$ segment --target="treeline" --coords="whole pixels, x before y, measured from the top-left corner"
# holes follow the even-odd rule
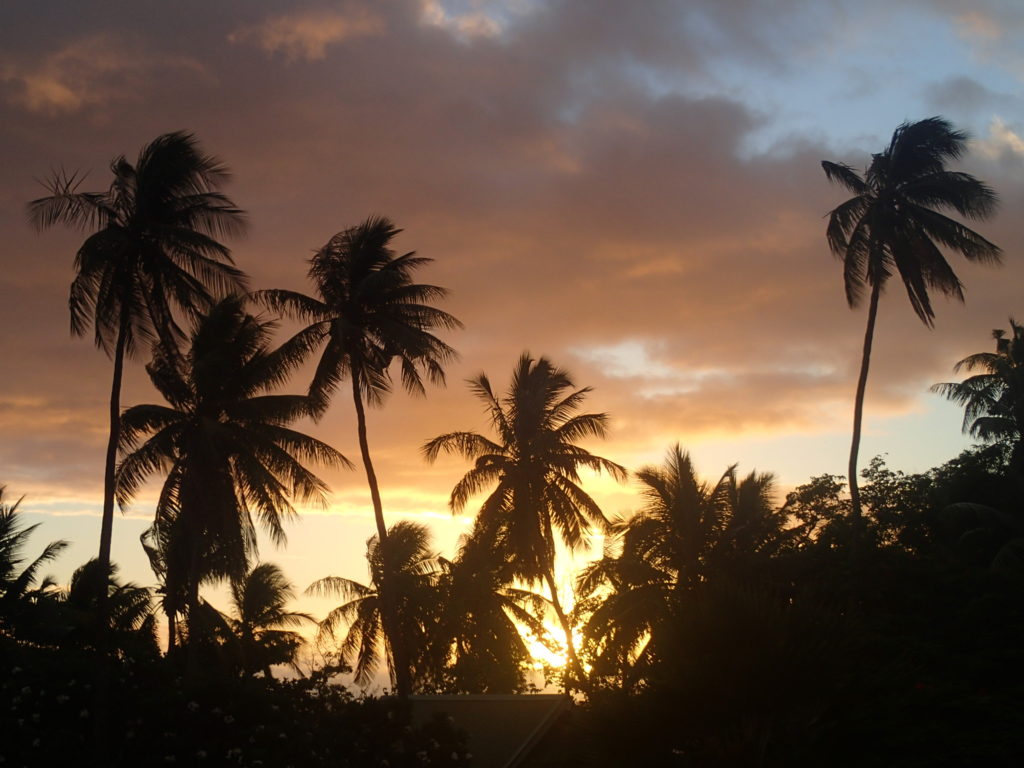
[[[71,292],[72,330],[91,334],[113,363],[100,556],[78,570],[67,590],[40,576],[65,545],[56,541],[31,559],[16,503],[5,502],[0,519],[0,642],[13,670],[2,683],[7,724],[24,735],[9,746],[13,759],[34,764],[66,759],[89,744],[98,764],[217,760],[240,764],[463,764],[468,758],[451,724],[395,732],[409,694],[528,691],[534,641],[565,654],[565,667],[551,672],[581,703],[537,761],[554,765],[787,765],[802,761],[842,765],[1002,764],[1019,751],[1024,521],[1020,425],[1024,416],[1024,328],[997,334],[996,350],[960,362],[975,375],[937,388],[965,407],[965,427],[984,443],[929,473],[905,476],[877,460],[857,471],[860,422],[878,295],[888,276],[899,274],[921,319],[931,323],[930,287],[957,296],[960,287],[936,243],[982,261],[998,259],[1000,250],[938,209],[982,219],[994,209],[995,195],[976,179],[943,167],[962,152],[965,138],[938,117],[900,127],[863,176],[842,164],[825,163],[826,173],[855,194],[830,214],[828,242],[843,259],[848,300],[871,296],[848,476],[815,477],[777,505],[772,475],[729,468],[709,481],[679,445],[658,465],[636,470],[644,505],[622,519],[609,519],[581,485],[583,470],[629,478],[629,470],[582,447],[606,434],[608,415],[583,409],[589,390],[546,357],[520,356],[504,389],[482,374],[469,383],[489,416],[490,432],[451,431],[422,445],[425,460],[452,453],[470,461],[449,499],[454,512],[481,498],[473,526],[450,559],[434,550],[427,527],[407,521],[388,527],[367,433],[366,407],[381,407],[396,384],[422,395],[456,353],[438,334],[461,324],[437,305],[446,291],[415,279],[430,260],[392,250],[395,224],[377,216],[336,234],[309,261],[312,294],[250,288],[220,239],[244,228],[243,212],[219,190],[227,171],[186,133],[167,134],[144,148],[134,164],[117,157],[107,192],[81,193],[77,176],[58,173],[28,211],[35,226],[80,225],[91,232],[78,251]],[[318,623],[318,640],[330,650],[307,678],[279,682],[272,668],[295,663],[309,617],[288,608],[295,589],[278,567],[258,561],[256,527],[282,545],[297,503],[325,503],[329,491],[315,467],[352,465],[339,451],[294,427],[301,418],[321,419],[345,386],[356,415],[357,441],[377,527],[368,547],[369,583],[331,574],[308,586],[311,594],[336,596],[340,604]],[[162,482],[152,525],[141,540],[160,586],[155,591],[119,580],[109,551],[115,501],[125,507],[151,478]],[[572,602],[558,589],[557,553],[584,549],[595,532],[605,536],[605,552],[577,575]],[[120,388],[125,362],[140,354],[162,403],[121,406]],[[363,686],[386,669],[398,699],[389,702],[357,701],[333,683],[349,672]],[[222,614],[202,598],[204,585],[228,582],[232,606]],[[300,395],[278,393],[303,363],[313,360],[313,379]],[[279,344],[274,337],[277,315],[297,320],[303,329]],[[346,739],[319,735],[334,716],[344,719]],[[157,612],[167,623],[166,653],[156,641]],[[276,741],[266,729],[284,721]]]

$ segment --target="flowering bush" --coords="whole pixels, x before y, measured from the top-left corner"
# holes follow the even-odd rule
[[[452,767],[468,765],[463,735],[447,720],[439,720],[412,729],[398,699],[358,698],[323,676],[289,681],[217,676],[188,687],[165,659],[138,663],[130,659],[114,662],[111,668],[109,757],[112,766],[250,766],[307,768],[355,766],[387,766],[391,768]],[[9,672],[0,682],[0,764],[41,766],[77,764],[91,752],[94,721],[94,658],[88,653],[17,644],[8,638],[0,638],[0,656],[10,660]]]

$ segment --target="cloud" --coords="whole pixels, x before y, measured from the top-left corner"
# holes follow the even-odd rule
[[[1019,132],[1006,123],[1001,117],[995,117],[990,124],[988,134],[985,138],[975,140],[972,145],[980,153],[990,159],[1005,159],[1012,158],[1019,164],[1024,158],[1024,139]]]
[[[274,17],[255,25],[246,27],[228,34],[228,40],[232,43],[244,43],[253,42],[268,53],[282,52],[289,61],[301,59],[312,61],[325,59],[329,46],[357,38],[380,35],[385,31],[385,24],[382,18],[364,8],[354,7],[346,11],[313,10]]]
[[[969,11],[958,14],[955,18],[955,22],[962,35],[971,39],[982,42],[990,42],[1000,40],[1003,36],[1003,30],[997,18],[993,16],[980,11]]]
[[[0,81],[7,84],[9,92],[8,99],[30,111],[51,115],[70,113],[119,101],[133,101],[142,98],[145,89],[157,75],[171,71],[190,76],[203,76],[204,68],[191,57],[156,54],[136,35],[102,33],[77,40],[32,62],[16,61],[6,57],[0,59]]]

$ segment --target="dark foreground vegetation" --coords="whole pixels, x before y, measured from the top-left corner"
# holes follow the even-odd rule
[[[608,415],[583,411],[589,391],[547,358],[521,355],[504,390],[482,373],[468,383],[489,417],[489,432],[453,431],[423,443],[426,460],[453,453],[471,463],[449,498],[453,512],[481,500],[474,525],[450,558],[434,550],[426,526],[386,521],[368,435],[366,407],[383,405],[397,380],[413,394],[442,381],[455,350],[434,334],[460,327],[459,320],[434,306],[446,291],[413,279],[430,260],[391,250],[397,227],[380,217],[339,232],[309,261],[315,296],[272,289],[245,294],[246,280],[218,238],[242,230],[242,212],[218,190],[227,172],[187,134],[167,134],[145,148],[134,165],[119,157],[107,193],[81,193],[76,176],[58,175],[29,212],[37,227],[68,223],[92,231],[78,251],[71,300],[73,331],[91,334],[114,362],[100,553],[60,587],[41,572],[67,545],[38,545],[10,498],[0,502],[0,756],[4,765],[94,765],[403,766],[472,764],[457,724],[444,719],[413,728],[408,715],[412,693],[509,693],[530,691],[531,642],[563,652],[566,666],[547,672],[577,702],[532,758],[534,766],[908,766],[1018,765],[1024,742],[1024,327],[996,333],[996,349],[960,361],[971,377],[935,388],[965,408],[964,427],[980,445],[923,475],[892,471],[880,457],[858,472],[859,433],[878,301],[885,280],[898,273],[920,318],[931,324],[930,289],[959,298],[960,286],[941,249],[994,263],[1000,249],[940,211],[979,221],[994,212],[995,194],[971,176],[946,170],[967,139],[939,117],[901,126],[862,176],[843,164],[825,163],[825,173],[855,195],[830,213],[828,244],[843,260],[848,302],[870,295],[848,476],[816,476],[778,503],[773,475],[730,468],[708,480],[679,445],[659,465],[630,470],[583,447],[607,434]],[[338,450],[294,428],[304,417],[323,418],[343,382],[350,386],[358,444],[377,528],[367,545],[368,581],[328,574],[306,590],[340,600],[322,620],[289,609],[294,588],[276,565],[258,560],[256,526],[282,546],[295,502],[324,503],[330,490],[309,465],[352,466]],[[141,538],[159,587],[123,583],[109,557],[114,504],[129,505],[145,481],[163,481],[152,525]],[[625,517],[609,519],[583,487],[584,469],[639,483],[644,503]],[[120,406],[123,365],[149,347],[147,371],[164,404]],[[571,597],[557,588],[558,552],[582,550],[596,532],[604,535],[604,555],[580,570]],[[299,320],[304,329],[279,345],[261,308]],[[317,663],[299,665],[302,625],[315,623],[322,655]],[[313,379],[303,395],[277,393],[304,361],[317,360]],[[395,698],[354,698],[343,682],[366,688],[385,670]],[[203,598],[204,585],[228,582],[232,606],[222,613]],[[298,677],[279,679],[281,665],[291,665]]]
[[[842,479],[824,475],[793,491],[782,508],[761,508],[759,517],[746,517],[729,474],[720,483],[696,483],[678,453],[660,470],[668,481],[647,508],[622,526],[608,554],[581,575],[574,621],[585,630],[580,657],[589,670],[584,694],[536,755],[537,765],[617,766],[790,765],[800,764],[913,766],[1016,765],[1024,742],[1024,491],[1003,446],[975,449],[926,474],[904,475],[875,460],[863,476],[864,541],[854,541]],[[299,680],[274,680],[240,655],[240,633],[224,625],[200,650],[202,675],[189,682],[184,653],[161,656],[149,624],[130,597],[132,585],[110,586],[116,657],[112,672],[110,757],[113,765],[346,765],[462,765],[467,758],[456,727],[444,721],[419,730],[406,729],[399,699],[354,699],[330,664]],[[5,765],[47,765],[77,759],[91,750],[94,670],[88,597],[38,585],[17,595],[5,581],[0,717]],[[460,676],[456,656],[444,674],[415,679],[420,691],[457,691],[523,688],[522,667],[497,665]],[[443,582],[424,576],[419,589],[434,589],[433,604],[441,604]],[[274,659],[279,638],[266,637],[263,652]],[[440,632],[445,611],[420,630]],[[430,644],[416,647],[424,670]]]

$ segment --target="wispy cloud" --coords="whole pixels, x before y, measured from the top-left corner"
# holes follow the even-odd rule
[[[243,28],[229,34],[228,39],[230,43],[254,43],[268,53],[283,53],[287,60],[321,60],[325,58],[329,47],[354,38],[378,35],[385,31],[384,20],[367,9],[355,8],[347,11],[316,10],[273,17],[259,24]]]
[[[9,101],[32,112],[54,115],[70,113],[116,101],[130,101],[139,98],[155,76],[163,71],[172,70],[203,76],[205,72],[201,64],[192,58],[154,52],[137,37],[113,34],[97,34],[73,42],[34,61],[29,62],[0,57],[0,81],[9,85]]]

